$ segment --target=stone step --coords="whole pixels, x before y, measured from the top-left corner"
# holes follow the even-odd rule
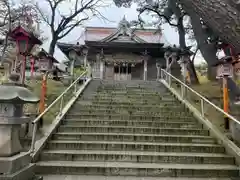
[[[62,122],[62,124],[67,125],[86,126],[90,125],[95,126],[109,125],[110,126],[130,126],[147,127],[151,127],[174,128],[201,128],[204,126],[200,124],[195,122],[187,122],[177,121],[176,119],[176,122],[168,121],[159,121],[161,120],[155,121],[149,121],[123,120],[111,120],[107,119],[91,120],[87,119],[71,120],[64,119]]]
[[[217,141],[213,138],[209,136],[186,135],[174,135],[148,134],[144,134],[118,133],[94,133],[96,132],[91,133],[77,132],[76,133],[72,132],[71,133],[67,132],[68,133],[62,132],[57,133],[53,134],[53,140],[72,140],[93,141],[114,141],[135,142],[153,142],[174,143],[189,143],[210,144],[215,144]]]
[[[129,102],[134,104],[134,103],[138,104],[141,103],[145,103],[150,102],[154,104],[155,103],[169,104],[176,103],[180,104],[180,102],[179,102],[172,98],[172,99],[153,98],[146,98],[148,97],[144,98],[140,97],[134,98],[125,96],[123,97],[99,97],[101,96],[96,97],[92,96],[93,97],[87,97],[82,99],[85,100],[90,100],[96,102],[106,101],[117,102],[121,103],[121,102],[125,103],[123,102]]]
[[[116,114],[108,113],[94,113],[96,112],[90,113],[85,113],[81,112],[83,113],[71,113],[67,114],[66,119],[97,119],[105,119],[122,120],[120,119],[129,120],[153,120],[164,119],[169,120],[173,119],[186,120],[186,121],[193,120],[196,122],[196,119],[190,115],[178,116],[173,116],[168,114],[164,115],[146,115],[136,114],[132,115],[128,114],[120,114],[114,113]]]
[[[156,87],[156,85],[145,85],[147,84],[143,85],[135,86],[130,87],[125,85],[117,86],[108,86],[104,85],[97,88],[97,91],[147,91],[151,92],[160,91],[166,91],[168,90],[164,87]]]
[[[183,152],[194,153],[192,152],[199,153],[225,153],[225,150],[223,146],[216,144],[209,144],[187,143],[167,143],[145,142],[129,142],[107,141],[81,141],[77,140],[73,141],[67,140],[52,140],[47,143],[46,148],[46,149],[50,149],[73,150],[79,149],[80,150],[90,150],[121,151],[133,151],[131,150],[140,151],[162,152]]]
[[[82,180],[97,180],[95,179],[102,180],[239,180],[236,178],[232,179],[228,178],[192,178],[186,177],[182,178],[174,177],[152,177],[150,176],[146,177],[142,178],[144,177],[125,176],[109,176],[85,175],[42,175],[44,180]]]
[[[104,118],[100,116],[101,117],[94,116],[96,117],[90,118],[92,117],[84,118],[79,118],[80,115],[75,116],[75,118],[70,118],[71,116],[71,114],[70,114],[66,116],[64,120],[67,121],[116,121],[121,123],[121,121],[127,122],[125,121],[136,123],[146,123],[144,122],[149,123],[176,123],[189,124],[193,123],[194,124],[199,124],[199,123],[195,118],[191,117],[185,117],[187,118],[181,117],[178,118],[174,117],[170,117],[162,118],[164,117],[157,118],[153,117],[152,119],[147,119],[143,117],[133,116],[133,118],[131,119],[129,119],[129,115],[125,120],[124,118],[120,119],[115,119],[114,117],[116,116],[113,116],[113,119],[109,118],[109,116],[107,116]]]
[[[156,96],[169,97],[173,97],[173,95],[169,92],[164,93],[156,92],[152,92],[144,91],[146,92],[140,91],[127,91],[123,92],[119,91],[115,91],[107,92],[101,91],[99,92],[94,93],[91,95],[98,96],[126,96],[148,96],[146,97],[151,96],[149,97]]]
[[[84,109],[78,110],[80,109],[74,109],[68,112],[70,113],[79,112],[79,111],[83,114],[89,114],[91,115],[92,113],[101,114],[107,114],[107,115],[111,114],[128,115],[141,115],[145,116],[152,115],[156,116],[160,115],[165,116],[169,116],[169,115],[177,117],[182,116],[190,115],[192,114],[188,111],[177,111],[173,112],[169,111],[160,111],[162,110],[156,111],[148,111],[150,110],[143,111],[135,110],[130,108],[128,109],[124,109],[126,110],[120,109]]]
[[[96,95],[104,95],[108,96],[110,95],[123,96],[127,95],[136,96],[136,95],[143,96],[163,96],[168,97],[166,96],[173,97],[172,93],[167,91],[163,93],[164,92],[154,91],[98,91],[91,94]]]
[[[111,104],[112,105],[106,104],[100,104],[84,105],[79,102],[80,103],[76,103],[71,107],[74,108],[82,109],[85,108],[89,109],[102,108],[106,108],[123,109],[129,109],[129,108],[141,110],[170,110],[168,111],[177,110],[189,110],[184,106],[173,106],[161,105],[163,104],[153,106],[151,105],[135,105],[137,106],[131,105],[127,105]]]
[[[175,105],[181,105],[183,106],[180,102],[176,101],[169,101],[165,102],[163,101],[159,102],[147,101],[149,102],[145,101],[146,102],[142,101],[132,101],[128,100],[119,102],[121,101],[116,102],[118,101],[101,100],[97,101],[90,98],[87,100],[89,101],[93,104],[108,105],[114,104],[125,105],[131,105],[135,106],[146,105],[164,105],[168,106]],[[86,99],[83,100],[86,101]]]
[[[42,167],[37,169],[37,173],[46,174],[51,174],[55,173],[62,174],[69,174],[73,175],[75,174],[94,175],[117,176],[124,176],[128,175],[145,177],[143,176],[168,177],[238,177],[238,167],[233,165],[223,165],[213,164],[205,165],[207,164],[202,165],[198,164],[195,165],[191,164],[187,165],[185,164],[178,164],[164,163],[160,164],[154,163],[143,163],[111,162],[94,162],[82,161],[78,162],[62,161],[49,161],[45,162],[38,162],[36,167]]]
[[[234,165],[234,158],[230,156],[224,154],[204,153],[191,153],[193,154],[185,153],[180,153],[158,152],[148,152],[126,151],[99,151],[69,150],[70,151],[62,150],[49,150],[42,152],[40,160],[43,161],[92,161],[122,162],[145,163],[165,163],[188,164],[230,164]]]
[[[165,108],[158,108],[160,107],[152,108],[134,108],[134,106],[122,107],[115,107],[107,106],[109,107],[99,106],[94,106],[96,107],[90,106],[73,106],[70,111],[77,110],[89,112],[95,111],[95,112],[99,111],[106,112],[127,112],[125,111],[130,112],[148,112],[148,114],[153,113],[169,113],[173,110],[175,110],[175,112],[173,113],[179,112],[186,113],[190,113],[188,109],[178,108],[173,109]]]
[[[107,94],[109,95],[101,94],[100,93],[95,95],[93,94],[92,96],[93,98],[98,99],[112,99],[127,98],[135,100],[135,99],[148,100],[146,99],[157,100],[169,101],[173,101],[177,100],[175,99],[171,96],[167,96],[153,95],[149,96],[151,95],[145,96],[147,95],[136,95],[138,94],[132,95],[127,95],[129,94],[123,95],[115,95]]]
[[[180,128],[164,128],[150,127],[146,127],[126,126],[112,126],[104,125],[96,127],[97,126],[78,126],[62,125],[58,128],[58,132],[96,132],[115,133],[131,133],[154,134],[158,134],[177,135],[203,135],[208,136],[210,131],[202,129]]]

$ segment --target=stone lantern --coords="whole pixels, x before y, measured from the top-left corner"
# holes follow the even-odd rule
[[[160,73],[161,69],[161,64],[158,62],[156,62],[157,74],[157,80],[159,80],[161,78],[163,77],[160,77],[161,71]]]
[[[178,78],[181,76],[180,71],[180,67],[178,63],[177,62],[179,57],[180,49],[178,48],[174,45],[175,46],[166,48],[166,51],[164,56],[166,60],[166,70],[174,76]]]
[[[16,81],[20,78],[15,75],[10,75],[9,80],[10,82],[4,84],[0,86],[0,168],[0,179],[8,179],[11,175],[11,178],[16,179],[20,179],[27,180],[34,179],[33,170],[34,166],[31,162],[30,152],[23,152],[19,137],[20,137],[20,131],[21,125],[29,122],[30,118],[24,116],[23,111],[23,107],[25,103],[37,103],[39,100],[33,93],[26,88],[22,86],[16,85]]]
[[[75,81],[74,80],[74,71],[75,63],[78,57],[78,55],[76,51],[75,50],[71,50],[69,53],[70,63],[70,70],[71,82]]]
[[[182,78],[183,76],[183,82],[186,83],[186,81],[189,77],[188,76],[188,69],[187,69],[189,61],[191,55],[193,55],[193,52],[189,49],[192,47],[186,47],[185,49],[181,49],[181,51],[179,53],[180,58],[178,62],[181,68]]]

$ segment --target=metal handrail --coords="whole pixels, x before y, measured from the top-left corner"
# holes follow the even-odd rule
[[[63,93],[56,98],[41,114],[32,121],[33,127],[32,141],[31,144],[30,153],[33,153],[35,148],[36,136],[38,125],[38,123],[43,116],[55,105],[56,105],[56,103],[60,101],[60,110],[59,114],[61,115],[62,112],[61,112],[63,108],[63,98],[66,93],[74,86],[74,93],[78,92],[77,91],[77,85],[79,81],[83,76],[87,74],[87,71],[83,72],[68,88],[63,91]]]
[[[218,111],[225,115],[227,117],[235,122],[240,125],[240,123],[236,118],[231,115],[227,113],[222,109],[220,108],[216,105],[200,94],[187,85],[177,78],[170,74],[170,73],[163,69],[161,69],[161,78],[163,78],[163,73],[169,77],[170,77],[175,80],[179,83],[181,84],[181,90],[182,92],[184,88],[186,88],[201,99],[201,114],[204,118],[204,102],[205,102],[210,105]],[[167,81],[166,81],[171,87],[171,82],[168,83]]]

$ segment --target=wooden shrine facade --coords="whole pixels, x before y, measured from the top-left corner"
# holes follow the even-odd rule
[[[58,47],[68,56],[70,51],[74,50],[79,56],[78,60],[89,67],[93,78],[112,80],[156,80],[157,76],[157,70],[156,63],[165,64],[164,55],[164,45],[168,46],[163,38],[161,33],[156,33],[156,30],[152,29],[145,30],[139,29],[131,29],[128,21],[124,18],[119,24],[118,28],[111,28],[89,27],[85,28],[85,38],[84,45],[77,45],[61,43],[58,43]]]

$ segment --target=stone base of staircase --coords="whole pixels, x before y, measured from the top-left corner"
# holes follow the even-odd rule
[[[88,176],[70,175],[46,175],[42,177],[44,177],[44,180],[236,180],[238,179],[222,178],[168,178],[150,177],[140,177],[124,176],[118,177],[120,176]]]
[[[37,177],[34,173],[35,165],[36,164],[29,164],[29,165],[22,169],[12,174],[0,175],[0,180],[43,180],[43,177],[38,175]]]

